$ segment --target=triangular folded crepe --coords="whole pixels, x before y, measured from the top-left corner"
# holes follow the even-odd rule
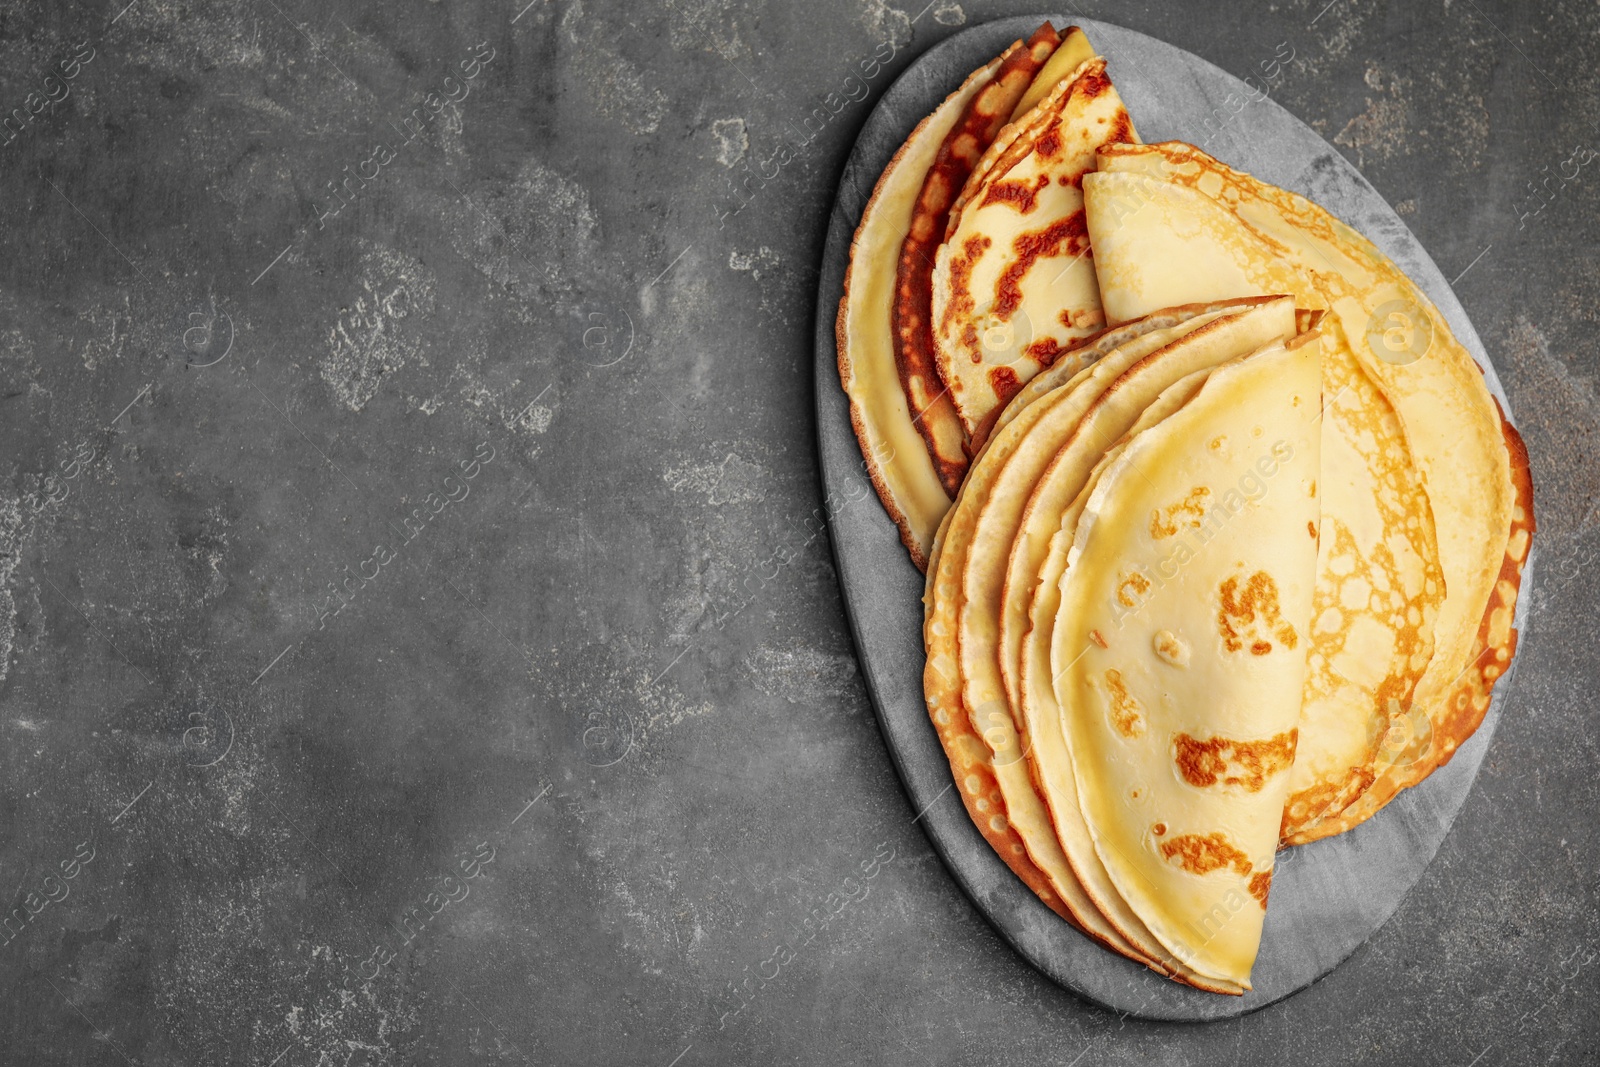
[[[1098,455],[1128,428],[1161,389],[1194,370],[1225,362],[1272,340],[1293,336],[1297,320],[1291,298],[1172,309],[1108,333],[1102,342],[1119,341],[1086,368],[1012,414],[976,459],[943,531],[936,565],[929,571],[925,687],[930,713],[945,735],[951,718],[965,714],[973,735],[989,748],[997,793],[981,799],[980,819],[1007,825],[1017,834],[1033,865],[1085,930],[1127,955],[1143,959],[1155,952],[1159,967],[1207,988],[1238,992],[1188,972],[1146,935],[1144,949],[1104,918],[1086,895],[1064,854],[1053,823],[1026,765],[1015,712],[1006,700],[997,666],[1000,600],[1010,546],[1030,494],[1054,455],[1070,443],[1077,454]],[[1068,366],[1062,361],[1044,379],[1061,383]],[[969,750],[951,753],[952,763],[970,759]],[[965,784],[984,784],[980,775]]]
[[[953,498],[941,481],[940,471],[920,432],[898,374],[892,325],[897,257],[909,231],[917,199],[927,173],[945,139],[976,94],[992,81],[1003,60],[999,57],[975,72],[915,129],[878,180],[855,233],[836,323],[836,338],[841,385],[849,398],[852,424],[863,453],[864,465],[916,566],[924,570],[938,527]]]
[[[1019,728],[1021,715],[1013,667],[1021,636],[1018,615],[1011,616],[1013,644],[1002,646],[1002,634],[1009,609],[1027,610],[1020,593],[1026,593],[1038,568],[1027,564],[1042,557],[1042,545],[1016,543],[1033,532],[1023,524],[1030,500],[1046,477],[1081,482],[1095,462],[1166,386],[1193,371],[1222,363],[1270,343],[1296,336],[1294,299],[1285,297],[1238,302],[1224,310],[1205,310],[1178,324],[1131,339],[1023,412],[997,436],[971,501],[963,500],[963,511],[973,514],[960,585],[959,636],[964,695],[968,708],[1009,706]],[[1008,563],[1014,555],[1022,559],[1017,575],[1032,570],[1007,596]]]
[[[1082,65],[1047,94],[1038,106],[1002,131],[974,170],[952,217],[932,275],[932,331],[939,373],[970,436],[1026,382],[1078,340],[1097,332],[1104,324],[1089,247],[1080,181],[1094,165],[1096,149],[1108,143],[1136,138],[1128,114],[1105,72],[1105,60],[1096,58]]]
[[[1320,375],[1313,334],[1286,347],[1280,343],[1213,371],[1194,397],[1176,413],[1133,437],[1101,473],[1077,523],[1052,639],[1051,667],[1084,822],[1115,890],[1164,948],[1200,975],[1250,988],[1250,970],[1258,949],[1299,718],[1315,577]]]
[[[1077,27],[1071,27],[1062,35],[1060,44],[1041,69],[1016,106],[1011,116],[1013,123],[1035,109],[1054,88],[1069,77],[1084,63],[1095,57],[1095,51],[1083,31]]]
[[[1532,518],[1525,473],[1517,474],[1520,443],[1502,419],[1475,366],[1422,293],[1370,244],[1313,204],[1230,169],[1188,145],[1112,146],[1100,155],[1101,172],[1085,181],[1086,205],[1106,307],[1110,316],[1137,315],[1146,304],[1268,291],[1293,291],[1304,305],[1328,309],[1323,367],[1328,415],[1323,424],[1324,518],[1306,710],[1284,836],[1291,843],[1310,841],[1354,825],[1448,756],[1481,719],[1490,682],[1503,669],[1515,639],[1509,625],[1521,560]],[[1415,328],[1415,356],[1383,331],[1396,307]],[[1480,624],[1498,620],[1479,640]]]
[[[1017,42],[1004,53],[991,81],[978,91],[949,130],[926,171],[897,260],[892,311],[896,364],[914,421],[924,439],[947,493],[955,494],[967,465],[966,434],[948,389],[938,372],[930,307],[933,264],[957,198],[993,140],[1007,128],[1012,111],[1061,42],[1055,30],[1047,21],[1025,42]]]
[[[1074,497],[1061,480],[1041,484],[1030,504],[1030,514],[1041,508],[1049,509],[1058,523],[1029,601],[1029,627],[1022,646],[1019,679],[1024,720],[1023,736],[1033,782],[1048,805],[1055,831],[1074,877],[1105,923],[1136,951],[1128,955],[1162,971],[1184,973],[1183,964],[1157,940],[1116,889],[1097,854],[1078,799],[1077,786],[1050,667],[1051,642],[1060,601],[1060,583],[1083,507],[1102,473],[1121,453],[1128,438],[1168,417],[1191,398],[1211,372],[1209,368],[1184,377],[1163,391],[1130,429],[1128,435],[1102,455]],[[1191,972],[1190,984],[1224,993],[1242,993],[1243,986],[1201,978]]]
[[[1082,32],[1074,27],[1060,37],[1046,22],[1027,42],[1017,41],[999,57],[977,71],[916,128],[880,176],[856,230],[836,322],[839,370],[867,471],[915,563],[924,570],[936,531],[963,477],[971,450],[969,433],[938,370],[930,321],[931,273],[952,212],[961,208],[960,194],[975,187],[974,169],[990,170],[999,154],[985,151],[1000,139],[1009,142],[1029,123],[1032,111],[1094,54]]]

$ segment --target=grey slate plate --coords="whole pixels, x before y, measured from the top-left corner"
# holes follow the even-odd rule
[[[831,499],[868,499],[830,516],[836,563],[863,670],[891,756],[934,847],[979,910],[1022,955],[1062,986],[1109,1009],[1155,1019],[1208,1020],[1237,1016],[1291,995],[1333,969],[1386,922],[1433,857],[1470,789],[1511,689],[1512,678],[1501,679],[1485,722],[1449,763],[1354,831],[1280,855],[1252,992],[1240,998],[1207,994],[1170,982],[1093,944],[1052,913],[1008,870],[972,825],[952,785],[952,774],[922,701],[922,581],[866,480],[837,372],[834,324],[853,231],[880,172],[917,123],[973,70],[1037,27],[1044,15],[981,24],[954,35],[916,60],[889,89],[866,122],[843,173],[822,262],[816,329],[816,394],[823,481]],[[1258,92],[1197,56],[1142,34],[1096,20],[1051,18],[1058,27],[1080,24],[1109,63],[1111,75],[1145,141],[1180,139],[1201,145],[1222,161],[1315,200],[1375,242],[1421,286],[1484,371],[1491,390],[1509,412],[1505,394],[1472,326],[1436,265],[1382,197],[1318,135],[1268,98],[1237,106]],[[1515,625],[1524,628],[1527,597],[1523,597]]]

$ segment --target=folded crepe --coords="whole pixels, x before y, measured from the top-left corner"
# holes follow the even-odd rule
[[[855,233],[836,324],[836,338],[841,385],[849,398],[852,424],[863,453],[865,467],[916,566],[925,569],[937,529],[954,496],[943,484],[940,470],[916,422],[897,367],[892,319],[895,300],[896,261],[910,229],[923,182],[947,136],[979,92],[993,81],[1003,56],[977,70],[917,127],[880,176]]]
[[[932,312],[934,264],[954,218],[965,214],[971,197],[1004,186],[1004,173],[995,170],[1019,162],[991,149],[1000,143],[1039,146],[1039,139],[1022,140],[1023,131],[1046,134],[1045,122],[1076,149],[1074,159],[1092,159],[1096,128],[1081,125],[1122,110],[1102,72],[1078,85],[1094,50],[1076,27],[1060,36],[1047,24],[975,73],[913,132],[880,177],[856,231],[836,325],[839,366],[866,469],[916,565],[925,570],[937,528],[956,493],[975,446],[970,429],[983,428],[980,414],[969,428],[937,363]],[[1082,263],[1068,277],[1080,288],[1094,276]],[[1064,331],[1051,328],[1051,337],[1082,337],[1090,328]],[[1060,199],[1053,189],[1044,201]]]
[[[1425,296],[1369,242],[1309,201],[1234,171],[1187,144],[1106,147],[1084,184],[1087,216],[1104,307],[1112,323],[1170,303],[1272,292],[1294,293],[1302,306],[1327,310],[1323,326],[1322,515],[1309,664],[1293,786],[1282,829],[1285,842],[1301,843],[1350,829],[1445,760],[1482,720],[1492,683],[1508,665],[1516,635],[1510,624],[1533,521],[1525,451],[1484,385],[1481,373]]]
[[[969,437],[1022,386],[1076,341],[1099,331],[1104,324],[1083,213],[1082,178],[1094,166],[1096,150],[1105,144],[1136,139],[1128,113],[1106,74],[1105,59],[1090,58],[1052,89],[1033,110],[1000,134],[973,172],[954,211],[932,275],[932,325],[937,368]]]
[[[1004,53],[992,81],[977,91],[943,141],[924,177],[897,260],[892,318],[896,360],[901,384],[909,401],[914,421],[926,443],[947,493],[954,495],[966,467],[965,434],[948,388],[937,371],[930,310],[932,265],[954,204],[991,142],[1008,128],[1011,114],[1062,40],[1047,21],[1024,43],[1015,43]]]
[[[923,681],[929,708],[978,825],[1013,832],[1030,864],[1017,872],[1037,891],[1045,885],[1081,928],[1114,949],[1204,988],[1233,993],[1239,990],[1191,972],[1132,923],[1108,921],[1073,870],[1026,761],[1019,711],[1003,690],[997,659],[1006,565],[1030,495],[1054,457],[1070,451],[1091,463],[1176,379],[1296,334],[1296,317],[1292,298],[1171,309],[1108,333],[1039,377],[1042,386],[1055,386],[1014,402],[1007,419],[978,455],[941,533],[938,557],[929,572],[925,634],[928,657]],[[974,762],[987,763],[981,774],[969,773]]]
[[[1118,892],[1096,852],[1076,794],[1077,786],[1050,667],[1051,641],[1060,600],[1060,582],[1083,507],[1105,469],[1121,454],[1127,439],[1168,417],[1191,398],[1210,373],[1209,369],[1194,372],[1165,389],[1118,443],[1101,456],[1075,497],[1053,498],[1042,483],[1030,504],[1030,515],[1041,505],[1052,508],[1059,524],[1038,574],[1030,605],[1030,623],[1021,651],[1020,680],[1024,743],[1034,784],[1048,804],[1056,833],[1074,877],[1107,926],[1134,950],[1124,954],[1161,972],[1183,974],[1185,968],[1170,951],[1166,950]],[[1243,993],[1236,983],[1215,982],[1189,972],[1188,983],[1220,993]]]
[[[1304,680],[1316,557],[1320,371],[1315,335],[1278,343],[1215,370],[1178,411],[1132,437],[1101,471],[1077,518],[1051,641],[1050,666],[1083,824],[1116,893],[1165,950],[1201,977],[1247,989],[1259,944],[1292,762]],[[1072,801],[1052,794],[1053,809]]]

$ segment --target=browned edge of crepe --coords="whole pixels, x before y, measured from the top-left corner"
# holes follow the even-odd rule
[[[1494,684],[1505,674],[1516,651],[1519,634],[1509,621],[1514,618],[1525,564],[1536,528],[1531,467],[1525,444],[1495,398],[1515,500],[1499,576],[1483,612],[1474,646],[1476,651],[1449,695],[1449,707],[1437,717],[1429,710],[1429,736],[1413,740],[1399,766],[1388,769],[1345,810],[1284,841],[1291,845],[1306,844],[1348,831],[1378,813],[1403,790],[1419,784],[1435,770],[1449,762],[1461,744],[1475,732],[1488,712]],[[1506,636],[1497,643],[1494,633],[1497,613],[1505,612]]]
[[[955,496],[968,464],[964,427],[936,365],[931,318],[932,273],[938,247],[945,235],[951,208],[972,170],[1001,129],[1045,62],[1059,45],[1062,37],[1045,21],[1025,43],[1017,42],[1005,51],[993,80],[976,94],[947,135],[924,179],[898,259],[892,309],[892,328],[897,367],[914,424],[923,437],[947,494]]]

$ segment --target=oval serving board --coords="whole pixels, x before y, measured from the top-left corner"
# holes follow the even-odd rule
[[[844,169],[823,256],[816,322],[816,395],[823,480],[830,499],[861,500],[830,515],[836,563],[863,671],[891,757],[936,851],[979,910],[1016,950],[1060,985],[1111,1010],[1159,1020],[1212,1020],[1239,1016],[1292,994],[1334,969],[1387,920],[1433,858],[1475,778],[1513,680],[1501,679],[1484,723],[1448,764],[1352,832],[1280,854],[1252,991],[1241,998],[1208,994],[1179,985],[1093,944],[1044,906],[1009,870],[976,831],[954,789],[950,768],[923,703],[922,579],[866,477],[838,376],[834,326],[852,236],[875,181],[912,129],[975,69],[1036,28],[1045,15],[994,21],[959,32],[915,60],[885,94],[868,119]],[[1056,26],[1080,25],[1109,64],[1110,73],[1144,141],[1183,140],[1200,145],[1226,163],[1313,199],[1376,243],[1424,289],[1484,371],[1490,389],[1509,413],[1507,399],[1475,331],[1438,268],[1383,198],[1322,138],[1268,98],[1235,108],[1252,94],[1244,83],[1195,55],[1135,31],[1093,20],[1051,17]],[[1524,627],[1527,596],[1518,605],[1516,626]]]

